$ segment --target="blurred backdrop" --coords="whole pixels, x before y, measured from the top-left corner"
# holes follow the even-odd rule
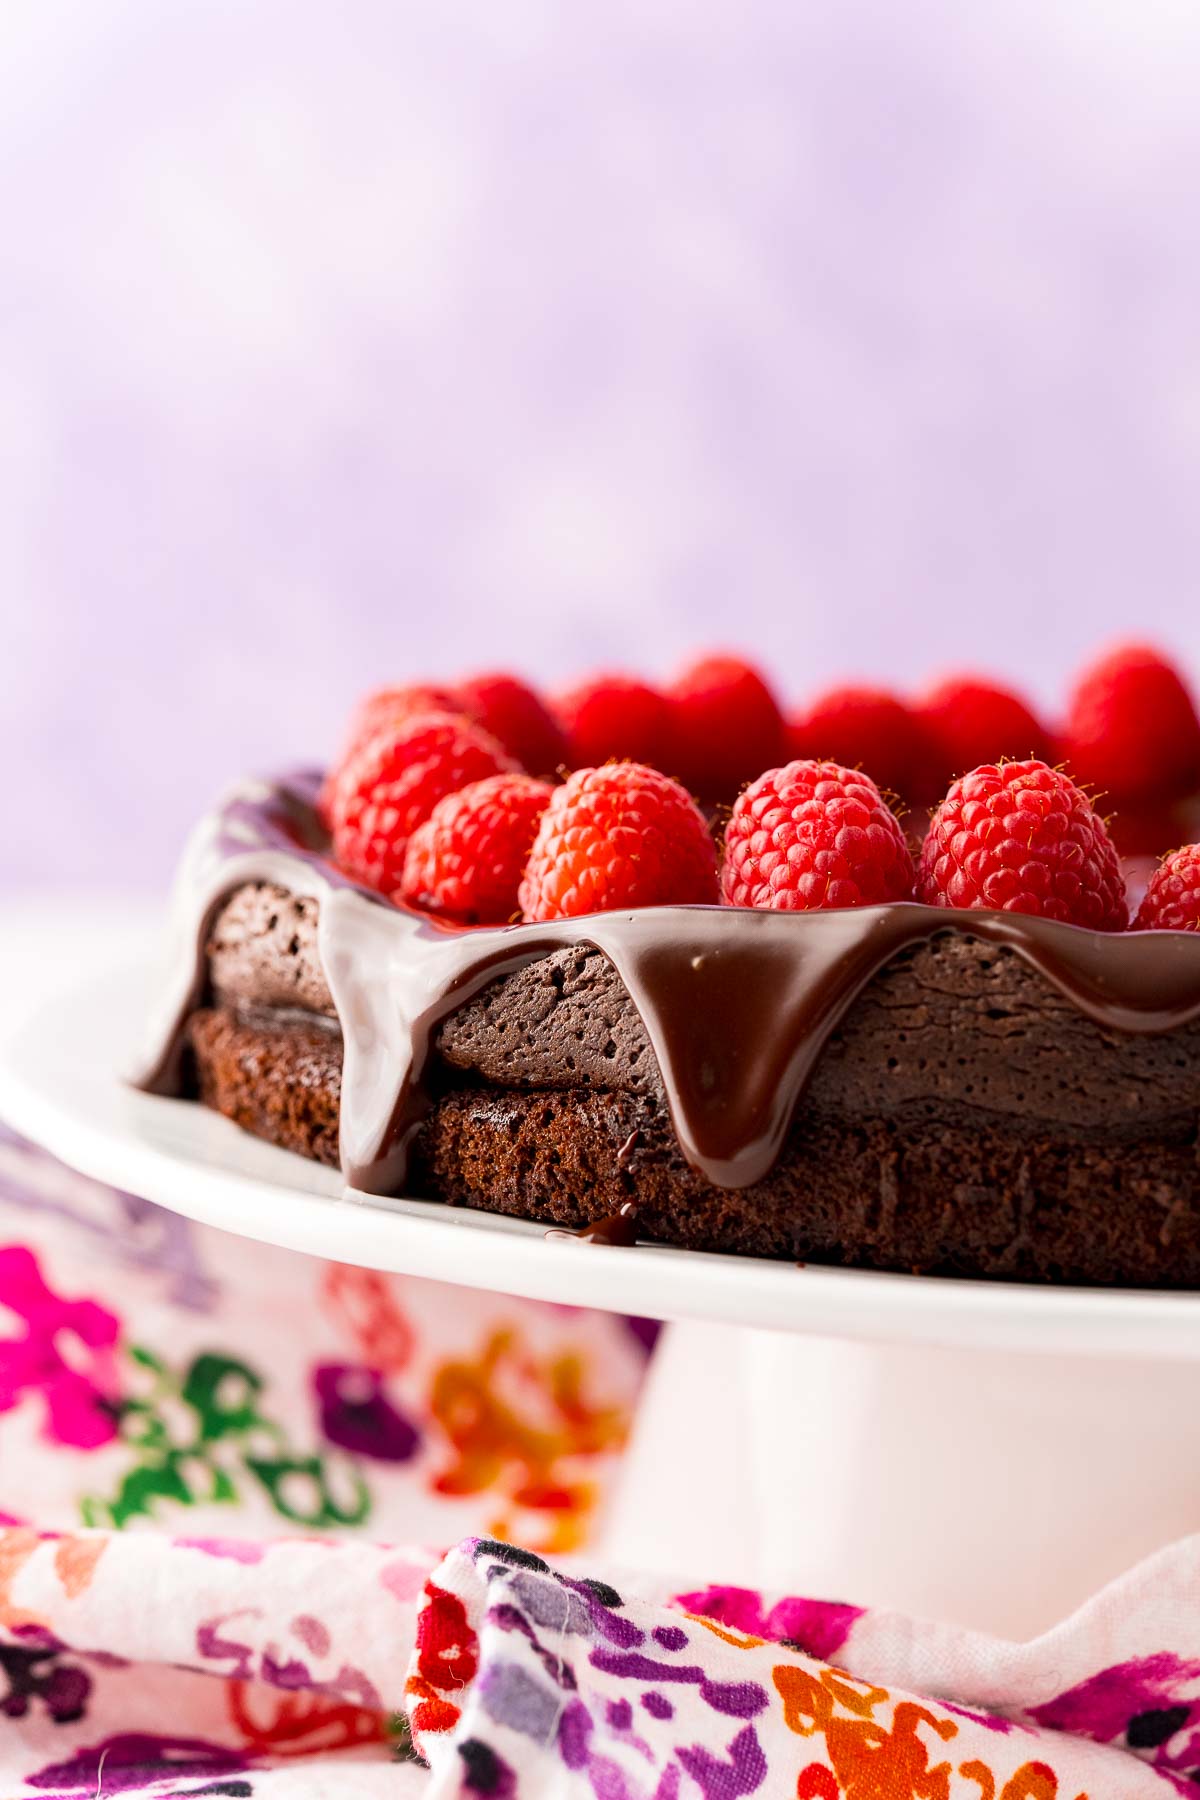
[[[7,0],[0,12],[0,554],[4,881],[30,887],[163,885],[191,817],[232,774],[326,753],[356,692],[375,682],[500,663],[552,680],[612,661],[664,675],[691,649],[719,645],[755,652],[790,698],[844,674],[906,682],[966,661],[1021,680],[1046,704],[1096,643],[1134,627],[1200,663],[1200,212],[1200,10],[1186,3],[890,0],[462,4],[295,0]]]

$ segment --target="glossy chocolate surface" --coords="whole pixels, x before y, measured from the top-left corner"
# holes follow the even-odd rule
[[[351,883],[328,859],[328,842],[316,814],[317,776],[301,775],[239,788],[195,831],[177,881],[170,983],[138,1084],[159,1094],[179,1092],[182,1039],[188,1016],[204,995],[208,930],[225,896],[247,882],[266,881],[319,902],[318,948],[344,1039],[341,1115],[341,1163],[350,1185],[372,1193],[403,1193],[409,1147],[429,1107],[424,1079],[434,1033],[447,1015],[500,976],[568,945],[589,944],[610,959],[641,1018],[659,1064],[676,1136],[687,1160],[717,1186],[743,1188],[765,1177],[779,1155],[797,1103],[821,1050],[856,995],[900,950],[950,930],[1012,950],[1091,1019],[1113,1032],[1154,1035],[1200,1017],[1200,934],[1161,932],[1103,934],[1010,913],[952,911],[908,903],[823,913],[791,913],[694,906],[645,909],[542,924],[459,928],[395,907]]]

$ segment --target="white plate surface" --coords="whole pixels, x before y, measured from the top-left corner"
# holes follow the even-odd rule
[[[145,966],[129,961],[132,933],[110,920],[74,931],[70,972],[61,965],[63,930],[59,919],[0,936],[0,991],[41,993],[31,1005],[13,1007],[0,1025],[0,1117],[79,1171],[208,1224],[256,1239],[356,1265],[434,1278],[528,1297],[670,1319],[692,1319],[867,1340],[1102,1354],[1200,1358],[1200,1296],[977,1283],[829,1269],[652,1247],[607,1247],[550,1236],[539,1226],[420,1201],[378,1201],[345,1193],[336,1174],[245,1136],[228,1122],[195,1104],[158,1099],[134,1092],[119,1077],[141,1035],[149,978]],[[29,980],[58,956],[57,980]]]

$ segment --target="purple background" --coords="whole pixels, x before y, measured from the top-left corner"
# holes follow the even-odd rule
[[[233,773],[325,753],[356,690],[382,680],[500,662],[553,678],[611,660],[663,675],[692,646],[723,642],[758,652],[790,697],[846,672],[909,681],[964,658],[1022,678],[1047,702],[1083,654],[1117,630],[1152,631],[1199,663],[1200,445],[1200,11],[1182,4],[842,0],[739,4],[311,4],[290,0],[10,0],[0,13],[0,591],[5,880],[33,886],[162,884],[190,818]]]

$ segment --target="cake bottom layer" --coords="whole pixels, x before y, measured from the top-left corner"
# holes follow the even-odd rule
[[[283,1148],[334,1167],[338,1166],[342,1044],[337,1028],[300,1017],[283,1022],[264,1016],[261,1022],[242,1017],[231,1010],[216,1008],[196,1012],[189,1025],[189,1039],[200,1100],[250,1133]]]
[[[653,1096],[585,1089],[528,1091],[480,1084],[447,1086],[417,1137],[409,1186],[411,1194],[567,1227],[580,1227],[635,1202],[640,1236],[683,1247],[889,1270],[1050,1282],[1200,1288],[1200,1200],[1195,1140],[1096,1144],[1014,1136],[1010,1122],[961,1109],[956,1118],[896,1117],[842,1121],[801,1114],[770,1177],[746,1189],[725,1190],[709,1183],[682,1158],[663,1105]],[[212,1008],[194,1014],[189,1032],[200,1099],[250,1132],[315,1160],[336,1165],[342,1046],[337,1030],[316,1021]]]

